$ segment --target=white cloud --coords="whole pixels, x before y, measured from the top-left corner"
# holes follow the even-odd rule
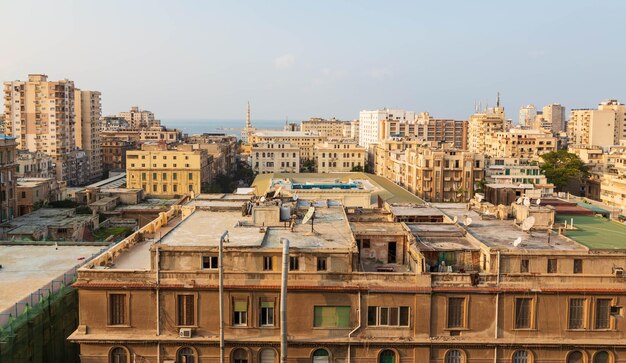
[[[274,59],[274,67],[279,70],[287,69],[294,65],[295,61],[295,55],[291,54],[287,54],[278,57]]]

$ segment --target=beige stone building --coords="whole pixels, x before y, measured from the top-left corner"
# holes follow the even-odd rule
[[[286,143],[279,143],[261,142],[252,144],[250,156],[252,170],[259,174],[263,174],[285,172],[293,172],[298,173],[300,169],[301,152],[299,147]]]
[[[577,144],[599,146],[605,148],[612,145],[619,145],[621,139],[626,139],[626,109],[624,105],[615,100],[609,100],[600,104],[597,109],[572,109],[568,123],[568,130],[569,142],[573,144]]]
[[[541,155],[553,151],[557,150],[557,141],[550,131],[544,130],[522,129],[511,129],[507,132],[503,131],[491,133],[486,136],[485,154],[492,157],[503,158],[516,158],[539,161]]]
[[[386,205],[381,208],[351,210],[335,205],[317,205],[312,234],[311,221],[302,224],[302,216],[310,205],[276,200],[251,206],[249,215],[241,216],[244,203],[221,196],[214,200],[203,198],[184,207],[178,205],[78,270],[79,327],[68,339],[80,345],[81,361],[90,363],[146,361],[163,362],[220,362],[220,327],[223,322],[225,363],[278,363],[281,350],[281,329],[285,329],[288,362],[458,363],[501,362],[521,363],[538,362],[621,362],[626,354],[624,317],[623,274],[625,250],[620,238],[626,227],[593,217],[573,216],[577,230],[564,229],[565,216],[554,216],[554,210],[537,206],[517,206],[515,219],[481,218],[480,211],[467,209],[467,204],[446,204],[442,209],[405,205]],[[280,303],[282,237],[289,240],[286,306]],[[218,244],[225,229],[229,232],[223,248],[223,292],[220,296]],[[534,216],[538,223],[532,235],[519,228],[522,216]],[[272,203],[282,203],[287,218],[295,217],[293,228],[284,228],[279,206]],[[288,325],[282,326],[278,317],[285,309]],[[597,224],[611,224],[611,228],[597,230]],[[544,229],[552,221],[555,231]],[[219,301],[223,302],[223,314],[219,314]]]
[[[621,145],[612,147],[606,156],[606,166],[605,171],[600,178],[601,182],[600,189],[600,200],[607,205],[620,209],[622,215],[626,215],[626,141],[622,141]]]
[[[109,172],[114,171],[126,171],[126,151],[137,149],[137,143],[127,136],[112,136],[108,134],[102,137],[102,143],[101,143],[103,159],[103,170],[107,177]]]
[[[132,106],[129,111],[121,112],[118,113],[117,116],[126,120],[131,128],[136,129],[145,128],[156,127],[160,126],[160,121],[156,119],[154,115],[151,111],[145,110],[140,110],[138,106]]]
[[[334,118],[331,119],[313,118],[308,119],[310,120],[302,121],[300,125],[300,131],[304,132],[317,133],[323,136],[330,137],[340,138],[344,137],[345,133],[345,125],[350,123],[343,121],[337,120]]]
[[[217,133],[207,133],[199,135],[190,135],[185,141],[186,143],[195,144],[199,144],[200,148],[206,150],[209,155],[213,157],[213,175],[221,174],[230,175],[236,171],[237,167],[237,158],[239,145],[236,136],[228,135]]]
[[[67,189],[64,182],[59,182],[53,178],[21,178],[17,180],[16,192],[17,206],[19,211],[19,215],[27,214],[32,212],[36,209],[41,207],[45,204],[56,201],[63,200],[67,194]]]
[[[366,159],[367,153],[365,148],[358,145],[356,141],[348,140],[340,141],[329,141],[315,145],[315,154],[316,170],[318,173],[351,172],[356,168],[360,171],[364,171],[366,164]]]
[[[499,106],[487,109],[485,112],[473,114],[470,118],[468,124],[468,147],[469,151],[483,154],[487,152],[490,148],[487,138],[497,132],[501,132],[506,131],[505,126],[506,118],[504,108]]]
[[[16,139],[10,136],[0,135],[0,223],[3,223],[13,219],[14,217],[18,216],[18,211],[16,199],[16,171],[17,167],[16,160],[16,150],[17,146]]]
[[[126,179],[128,188],[141,188],[150,196],[196,195],[200,193],[202,184],[211,181],[209,158],[205,150],[201,150],[198,145],[185,144],[178,145],[176,149],[170,149],[164,144],[143,144],[141,150],[130,150],[126,152]]]
[[[75,134],[76,146],[85,151],[88,160],[89,176],[89,180],[96,181],[102,179],[103,175],[102,160],[102,148],[100,135],[102,130],[101,119],[102,113],[100,92],[94,91],[87,91],[75,89]]]
[[[31,152],[27,150],[17,150],[16,163],[17,161],[17,169],[16,174],[18,178],[28,178],[32,177],[39,178],[55,178],[55,162],[52,157],[42,152]]]
[[[326,137],[316,133],[299,131],[259,131],[251,134],[249,142],[253,144],[258,143],[273,143],[288,144],[299,148],[301,161],[308,160],[314,160],[315,155],[314,150],[315,145],[326,141]]]
[[[565,114],[565,107],[557,103],[552,103],[552,104],[544,106],[542,110],[542,119],[546,121],[543,127],[551,131],[555,134],[566,131]]]

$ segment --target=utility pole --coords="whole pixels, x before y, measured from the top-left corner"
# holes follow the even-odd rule
[[[285,238],[281,238],[281,243],[283,244],[282,261],[282,273],[281,292],[280,315],[281,342],[280,349],[280,363],[286,363],[287,361],[287,288],[289,261],[289,240]]]
[[[228,241],[228,231],[226,230],[220,238],[219,245],[218,265],[219,273],[219,303],[220,325],[220,363],[225,363],[224,324],[224,304],[223,299],[224,295],[223,286],[224,282],[223,279],[223,243]]]

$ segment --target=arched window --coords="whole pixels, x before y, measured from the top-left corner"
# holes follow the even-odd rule
[[[325,349],[318,349],[313,352],[312,358],[312,362],[315,363],[329,363],[330,361],[330,357],[329,352]]]
[[[595,354],[593,358],[593,363],[610,363],[610,356],[608,352],[606,351],[600,351]]]
[[[109,362],[112,363],[128,363],[129,354],[128,353],[126,349],[121,347],[115,347],[110,351],[109,356]]]
[[[517,351],[513,354],[512,363],[529,363],[529,355],[528,351],[522,350],[518,350],[520,351]]]
[[[196,362],[195,357],[195,353],[193,349],[188,347],[184,347],[180,349],[179,349],[177,353],[177,358],[176,363],[194,363]]]
[[[248,363],[248,356],[247,352],[243,349],[237,349],[233,351],[232,356],[232,362],[235,363]]]
[[[384,350],[380,353],[379,358],[379,363],[396,363],[396,354],[394,351],[390,350]]]
[[[461,351],[459,350],[448,350],[450,351],[446,352],[445,359],[445,363],[462,363],[463,361],[463,355]]]
[[[583,363],[583,354],[579,351],[575,351],[570,353],[569,353],[567,357],[567,363]]]
[[[276,363],[276,354],[274,350],[272,349],[265,349],[261,351],[260,358],[260,363]]]

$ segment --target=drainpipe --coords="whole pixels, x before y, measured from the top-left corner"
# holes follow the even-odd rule
[[[224,304],[223,300],[224,296],[223,285],[223,243],[228,240],[228,231],[226,230],[220,238],[219,245],[219,254],[218,258],[219,268],[219,304],[220,326],[219,330],[220,332],[220,362],[224,363],[225,356],[224,329]]]
[[[350,343],[352,334],[353,334],[358,330],[361,328],[361,322],[362,318],[361,313],[361,292],[359,289],[358,296],[358,315],[359,319],[358,320],[358,324],[353,330],[348,333],[348,350],[347,363],[351,363],[351,348]]]
[[[156,282],[156,332],[157,338],[160,334],[160,276],[160,255],[159,246],[157,245],[155,249],[155,260]],[[160,362],[160,342],[157,342],[157,362],[161,363]]]
[[[281,243],[283,244],[282,259],[282,270],[281,293],[280,316],[281,341],[280,350],[280,363],[287,363],[287,351],[288,347],[287,342],[287,283],[288,279],[289,257],[289,240],[285,238],[281,238]]]

